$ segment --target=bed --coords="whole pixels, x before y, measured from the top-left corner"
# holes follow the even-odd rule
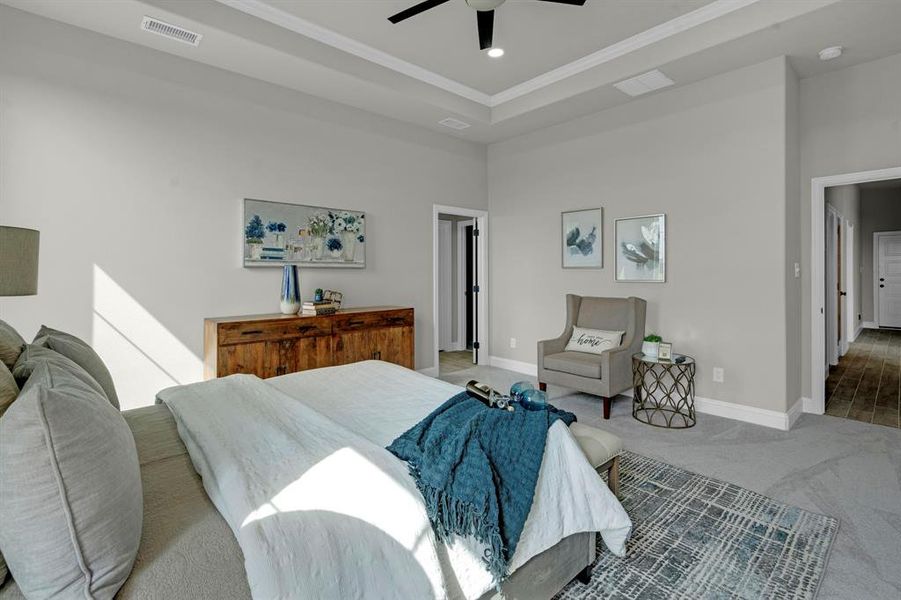
[[[123,412],[125,418],[134,435],[138,451],[144,494],[143,532],[135,566],[117,598],[154,598],[245,599],[251,597],[244,555],[233,530],[211,500],[185,444],[172,410],[162,402],[186,390],[186,386],[161,392],[157,405]],[[369,361],[351,366],[314,370],[266,380],[265,385],[342,425],[381,447],[391,442],[392,432],[404,430],[461,388],[383,362]],[[593,562],[595,555],[595,532],[575,531],[521,562],[499,591],[488,588],[479,598],[549,598]],[[456,581],[453,573],[443,573],[448,598],[473,598],[471,591],[464,593],[465,582]],[[23,597],[12,580],[0,589],[0,599],[7,600]],[[204,384],[194,384],[196,389],[209,390]],[[365,399],[361,397],[360,390],[368,390]],[[620,534],[628,537],[628,527]]]

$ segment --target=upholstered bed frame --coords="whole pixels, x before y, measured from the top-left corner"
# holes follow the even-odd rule
[[[241,549],[227,524],[206,495],[203,485],[179,436],[174,419],[165,404],[122,412],[134,435],[140,460],[144,499],[143,532],[138,554],[132,573],[117,595],[119,599],[156,598],[190,598],[194,600],[244,600],[250,597]],[[595,533],[583,533],[568,537],[552,548],[536,556],[515,572],[503,585],[503,596],[492,591],[481,598],[534,599],[551,597],[593,562],[595,557]],[[14,581],[8,580],[0,589],[0,600],[22,599],[22,595]],[[451,597],[459,597],[459,590],[453,590],[456,582],[450,581]]]

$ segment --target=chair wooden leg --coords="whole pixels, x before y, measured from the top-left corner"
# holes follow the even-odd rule
[[[602,397],[603,403],[603,418],[609,421],[610,417],[611,399],[608,397]]]
[[[539,382],[539,389],[546,392],[547,390],[547,384],[543,382]]]
[[[620,483],[619,479],[620,475],[619,471],[620,461],[620,456],[615,456],[608,470],[608,486],[613,494],[618,497],[619,495]]]

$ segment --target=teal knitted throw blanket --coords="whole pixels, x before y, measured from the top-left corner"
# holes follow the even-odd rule
[[[496,585],[506,578],[508,565],[514,553],[531,506],[545,447],[548,428],[559,419],[569,425],[576,420],[576,416],[548,405],[546,409],[528,410],[517,404],[514,412],[493,408],[463,392],[447,401],[416,425],[396,439],[387,449],[407,464],[425,501],[429,518],[439,539],[445,543],[455,536],[473,536],[486,546],[484,559]]]

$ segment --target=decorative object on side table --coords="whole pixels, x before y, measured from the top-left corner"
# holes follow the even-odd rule
[[[617,219],[615,223],[615,244],[616,252],[615,259],[616,281],[625,282],[665,282],[666,264],[666,239],[665,214]]]
[[[603,212],[601,208],[562,212],[562,268],[603,268]]]
[[[658,345],[658,358],[661,360],[672,360],[672,343],[666,343],[661,341]]]
[[[632,356],[633,374],[633,417],[641,422],[655,426],[667,428],[692,428],[696,422],[694,403],[695,392],[694,388],[695,362],[691,356],[677,355],[675,361],[649,357],[641,352]]]
[[[244,267],[253,267],[292,264],[323,267],[365,267],[365,214],[359,211],[344,210],[302,205],[245,199],[244,204]]]
[[[285,265],[283,268],[283,274],[281,296],[280,309],[283,314],[295,314],[299,312],[301,308],[301,304],[299,288],[299,277],[296,265]]]
[[[642,345],[642,353],[649,358],[655,358],[658,356],[659,346],[662,341],[662,337],[654,333],[651,333],[644,337]]]

